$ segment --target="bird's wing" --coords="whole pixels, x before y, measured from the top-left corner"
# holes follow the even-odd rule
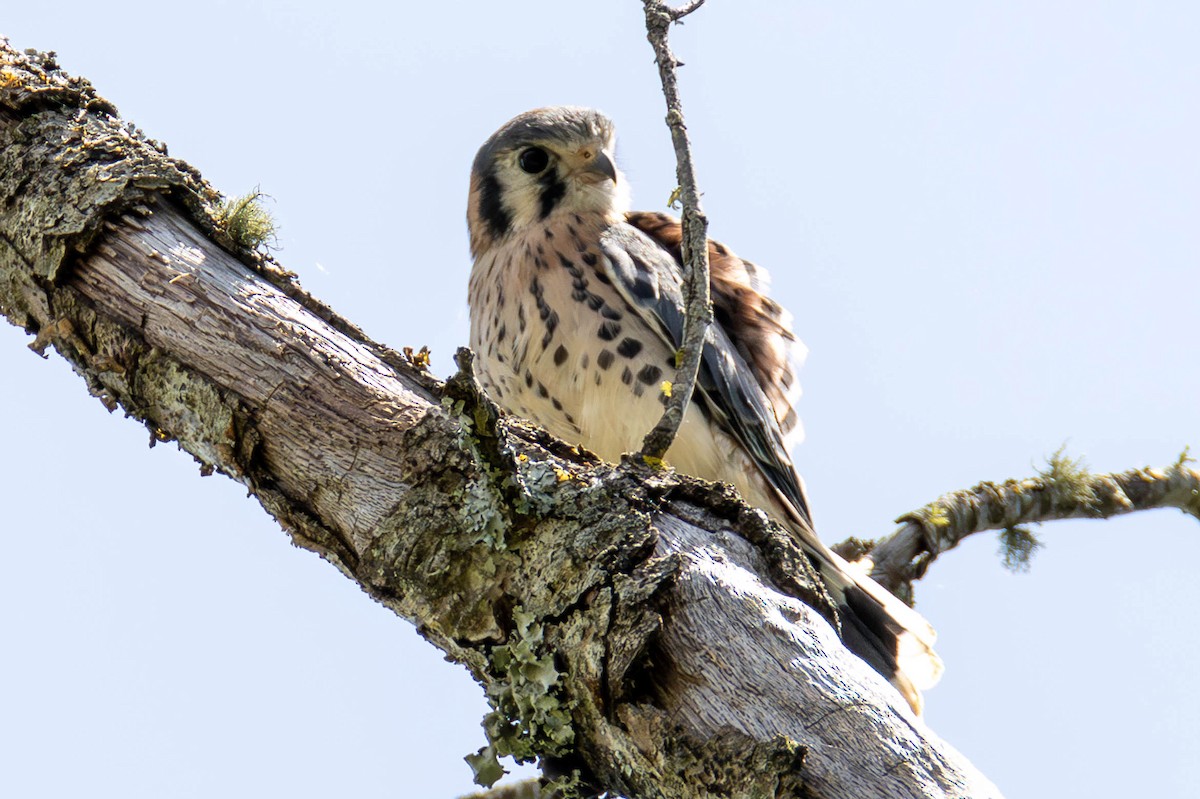
[[[696,392],[697,399],[717,421],[743,445],[774,489],[797,511],[799,531],[836,601],[846,644],[892,682],[919,714],[921,705],[919,689],[935,683],[943,667],[933,648],[935,633],[927,621],[823,545],[815,536],[802,483],[792,465],[782,432],[776,396],[791,410],[786,391],[770,394],[774,386],[764,383],[785,371],[795,376],[782,354],[788,349],[778,340],[793,341],[784,312],[761,292],[754,266],[709,241],[715,321],[705,346]],[[683,325],[682,272],[678,228],[668,216],[631,213],[629,224],[611,226],[600,238],[608,277],[629,303],[672,348],[680,346]]]
[[[790,459],[782,430],[756,370],[749,366],[745,357],[731,338],[725,324],[718,320],[710,328],[697,381],[696,398],[713,419],[744,446],[768,481],[795,510],[799,521],[811,535],[812,525],[804,489]],[[617,224],[602,233],[600,244],[606,258],[605,269],[614,286],[672,351],[681,346],[684,315],[682,291],[682,268],[677,257],[657,241],[630,224]],[[732,304],[730,295],[725,301]]]
[[[793,333],[791,315],[768,296],[769,276],[766,270],[737,256],[721,243],[710,240],[708,245],[714,318],[724,329],[731,342],[749,366],[770,403],[783,435],[785,447],[788,451],[803,438],[803,428],[796,410],[796,403],[801,393],[798,373],[807,351],[804,345]],[[681,245],[682,231],[679,221],[670,215],[654,212],[630,212],[626,220],[668,251],[678,263],[682,263]]]

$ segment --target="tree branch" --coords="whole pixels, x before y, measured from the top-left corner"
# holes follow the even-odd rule
[[[676,67],[680,65],[668,45],[669,26],[701,6],[704,0],[696,0],[679,9],[672,9],[660,0],[644,0],[647,35],[654,51],[667,108],[666,122],[670,130],[677,161],[678,192],[683,205],[681,216],[685,314],[681,346],[676,358],[676,376],[662,417],[643,441],[642,456],[654,462],[662,460],[675,437],[693,393],[703,354],[704,344],[713,316],[711,303],[707,238],[707,219],[702,210],[676,76]]]
[[[209,473],[219,471],[245,486],[301,546],[318,553],[473,674],[495,710],[484,721],[490,744],[473,760],[482,777],[495,777],[494,756],[573,758],[596,786],[637,799],[697,799],[713,795],[839,797],[990,797],[1000,795],[968,762],[915,719],[890,685],[844,648],[822,615],[784,591],[772,565],[804,557],[788,534],[725,490],[665,472],[639,476],[603,463],[516,420],[500,418],[473,385],[466,356],[457,377],[443,385],[424,370],[422,359],[393,353],[305,293],[273,262],[240,249],[211,213],[220,197],[190,168],[122,122],[87,82],[63,74],[48,56],[20,54],[2,42],[0,49],[0,312],[66,358],[101,402],[145,423],[155,441],[175,440]]]
[[[889,590],[911,603],[913,582],[922,578],[936,558],[973,534],[991,530],[1007,531],[1005,560],[1012,568],[1023,568],[1039,542],[1020,526],[1073,518],[1099,519],[1157,508],[1176,508],[1200,520],[1200,472],[1188,466],[1186,454],[1169,467],[1132,469],[1120,473],[1090,474],[1080,461],[1066,458],[1061,450],[1048,460],[1048,468],[1031,478],[1000,483],[984,482],[970,489],[948,493],[925,506],[896,519],[901,525],[891,536],[868,546],[838,545],[840,553],[853,559],[866,558],[871,565],[871,576]]]

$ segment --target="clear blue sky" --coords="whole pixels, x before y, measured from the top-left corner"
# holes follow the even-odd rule
[[[883,535],[897,515],[975,481],[1026,475],[1064,442],[1099,471],[1172,462],[1186,444],[1200,447],[1197,306],[1200,301],[1200,5],[1185,3],[986,2],[885,4],[712,1],[674,36],[711,233],[774,273],[776,296],[793,311],[812,353],[802,374],[807,441],[796,452],[824,538]],[[18,797],[452,797],[472,787],[462,756],[482,745],[483,696],[467,675],[314,555],[292,548],[279,528],[231,481],[206,477],[171,445],[148,450],[145,429],[101,408],[59,357],[39,361],[18,329],[0,327],[3,525],[0,529],[0,795]],[[389,345],[431,345],[437,372],[451,372],[450,353],[467,339],[465,293],[469,263],[463,218],[469,165],[477,146],[504,120],[533,106],[566,103],[600,106],[616,120],[637,208],[662,209],[675,180],[662,103],[637,1],[471,3],[91,2],[9,3],[0,24],[15,46],[56,50],[64,67],[89,78],[123,113],[230,194],[262,186],[282,226],[280,259],[317,295]],[[940,560],[918,587],[919,608],[939,629],[947,677],[928,696],[928,722],[1011,796],[1193,796],[1200,743],[1198,524],[1168,511],[1114,521],[1061,523],[1041,529],[1046,545],[1027,576],[1002,571],[994,538],[981,536]]]

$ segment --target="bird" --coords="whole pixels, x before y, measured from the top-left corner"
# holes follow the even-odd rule
[[[684,312],[680,221],[664,213],[631,211],[629,185],[615,163],[615,127],[607,115],[587,107],[561,106],[533,109],[506,122],[478,149],[470,174],[467,217],[472,266],[469,280],[470,336],[479,382],[500,409],[538,424],[563,441],[582,445],[612,463],[638,448],[666,405],[681,341]],[[920,691],[937,681],[943,667],[933,648],[935,631],[922,617],[823,544],[814,531],[805,487],[788,453],[803,431],[794,405],[799,395],[797,371],[806,349],[792,331],[790,314],[767,295],[768,273],[712,239],[708,242],[713,313],[696,388],[665,461],[677,471],[710,481],[732,484],[746,502],[767,512],[798,540],[837,606],[844,644],[890,681],[919,716],[923,707]]]

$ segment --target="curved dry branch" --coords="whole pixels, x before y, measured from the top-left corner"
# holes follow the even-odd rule
[[[670,25],[700,7],[704,0],[697,0],[680,9],[672,9],[660,0],[644,0],[647,36],[654,50],[667,109],[666,121],[670,130],[677,163],[678,194],[683,206],[681,221],[683,234],[681,245],[685,281],[684,290],[685,312],[683,339],[678,355],[675,380],[662,417],[643,440],[642,455],[652,463],[661,462],[675,437],[693,393],[702,358],[704,344],[713,316],[710,293],[710,276],[707,240],[707,219],[703,212],[677,82],[676,69],[680,64],[670,49],[668,39]]]
[[[1162,508],[1176,508],[1200,520],[1200,471],[1190,467],[1186,455],[1165,469],[1148,467],[1107,474],[1090,474],[1080,461],[1066,458],[1061,450],[1048,460],[1048,468],[1035,477],[998,483],[984,482],[970,489],[951,492],[921,508],[896,519],[902,525],[890,536],[855,553],[839,546],[844,554],[870,561],[871,576],[894,593],[911,602],[913,582],[920,579],[940,554],[953,548],[969,535],[992,530],[1006,531],[1006,563],[1017,568],[1023,567],[1039,542],[1021,526],[1063,519],[1103,519],[1134,512]]]

